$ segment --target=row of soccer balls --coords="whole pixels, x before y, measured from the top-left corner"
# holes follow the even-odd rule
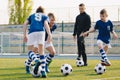
[[[62,75],[66,76],[72,73],[73,70],[71,65],[69,64],[63,64],[60,69],[60,70],[62,74]],[[103,67],[100,63],[96,65],[94,69],[97,74],[103,74],[105,72],[106,68],[104,65]],[[38,74],[36,76],[33,72],[34,66],[32,66],[31,73],[33,77],[40,77],[41,73],[40,73],[42,69],[41,66],[39,67]],[[76,63],[77,67],[83,66],[84,64],[85,63],[81,60],[77,60]]]

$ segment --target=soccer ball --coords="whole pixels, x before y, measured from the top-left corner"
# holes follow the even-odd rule
[[[96,65],[94,69],[97,74],[102,74],[106,71],[106,67],[104,66],[100,63]]]
[[[41,76],[41,72],[42,68],[40,65],[37,73],[36,75],[33,71],[34,71],[35,66],[31,66],[31,72],[32,76],[36,78]]]
[[[77,67],[84,66],[84,64],[83,60],[76,60],[76,63]]]
[[[72,69],[71,65],[67,64],[63,64],[61,67],[61,73],[65,76],[69,75],[72,71]]]

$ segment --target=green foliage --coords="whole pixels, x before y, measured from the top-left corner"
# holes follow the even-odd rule
[[[32,6],[33,4],[32,0],[9,0],[9,17],[10,15],[9,20],[9,24],[23,24],[23,23],[30,14],[32,10]]]
[[[53,61],[50,66],[50,70],[51,72],[47,74],[49,76],[45,79],[37,78],[33,78],[32,75],[28,74],[25,73],[25,69],[24,64],[25,59],[19,58],[11,58],[13,59],[9,58],[1,58],[0,61],[0,80],[120,80],[120,68],[119,63],[120,65],[120,60],[111,60],[112,66],[108,67],[105,68],[107,68],[105,73],[101,75],[97,75],[94,70],[95,65],[99,63],[99,60],[88,60],[88,64],[90,64],[86,67],[76,67],[75,62],[75,60],[71,59],[57,59],[53,60]],[[64,64],[67,63],[71,65],[73,69],[73,70],[72,74],[71,74],[67,76],[63,76],[60,71],[61,64],[62,65]]]

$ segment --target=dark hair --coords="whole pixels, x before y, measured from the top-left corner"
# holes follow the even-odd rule
[[[86,5],[82,3],[80,4],[78,5],[80,6],[84,6]]]
[[[103,8],[100,12],[100,14],[104,15],[102,14],[106,13],[108,12],[104,9]]]
[[[50,17],[54,18],[55,21],[55,17],[53,13],[48,13],[48,17]]]
[[[36,11],[36,13],[40,13],[38,12],[44,13],[44,8],[41,6],[39,6]]]

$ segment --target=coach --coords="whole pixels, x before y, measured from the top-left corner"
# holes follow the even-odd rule
[[[84,61],[84,66],[87,66],[87,58],[85,48],[84,36],[83,38],[82,33],[88,31],[91,26],[91,22],[90,17],[85,11],[85,5],[83,3],[79,5],[80,14],[76,17],[76,19],[74,29],[73,38],[76,39],[76,34],[77,36],[77,43],[78,55],[77,60],[80,60],[81,59],[81,55],[82,55],[83,63]]]

